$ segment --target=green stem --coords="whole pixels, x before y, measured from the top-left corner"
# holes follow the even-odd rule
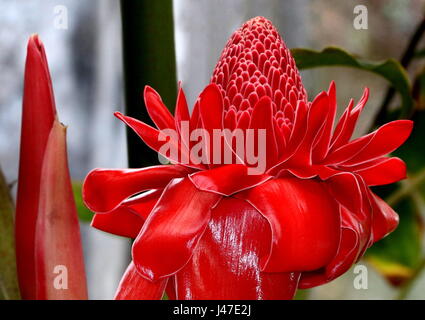
[[[417,267],[412,275],[406,283],[401,288],[397,297],[397,300],[403,300],[407,298],[414,286],[414,284],[419,277],[420,277],[422,273],[425,269],[425,257],[424,257]]]
[[[19,288],[17,278],[14,231],[14,207],[8,186],[2,172],[0,171],[0,299],[8,300],[11,299],[20,299]]]
[[[123,38],[124,75],[125,89],[126,114],[152,125],[152,123],[144,105],[142,93],[145,86],[149,85],[157,90],[168,108],[173,109],[176,99],[177,87],[174,36],[174,29],[172,0],[153,1],[149,0],[121,0],[121,7]],[[149,149],[136,134],[129,129],[127,133],[129,167],[143,167],[158,163],[157,153]]]

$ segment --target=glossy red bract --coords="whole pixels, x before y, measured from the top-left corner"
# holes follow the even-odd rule
[[[244,24],[229,40],[214,71],[211,82],[201,94],[190,115],[182,88],[179,89],[175,115],[171,115],[158,94],[150,86],[145,89],[145,104],[156,128],[118,113],[118,117],[133,129],[147,145],[166,156],[174,164],[132,171],[95,169],[86,177],[83,193],[87,206],[96,213],[92,226],[106,231],[135,238],[132,263],[124,276],[117,293],[116,299],[160,299],[165,289],[171,299],[292,299],[297,287],[308,288],[328,282],[344,273],[362,256],[368,247],[395,229],[398,223],[398,215],[370,190],[370,186],[389,184],[405,178],[406,167],[402,159],[387,157],[407,139],[412,129],[412,122],[405,120],[391,122],[363,137],[351,139],[356,123],[369,95],[367,88],[356,106],[352,101],[335,125],[337,105],[335,83],[310,102],[291,54],[271,22],[259,16]],[[247,152],[235,149],[234,140],[228,139],[216,149],[210,135],[206,135],[205,144],[211,143],[201,163],[189,157],[196,144],[187,139],[186,124],[189,134],[200,128],[211,134],[216,130],[243,131],[265,129],[266,153],[257,155],[265,161],[265,170],[252,174]],[[216,152],[230,149],[232,162],[214,161]],[[175,130],[178,134],[165,141],[161,137],[166,130]],[[164,143],[177,147],[178,153],[163,152]],[[258,152],[262,146],[254,140],[252,148]]]

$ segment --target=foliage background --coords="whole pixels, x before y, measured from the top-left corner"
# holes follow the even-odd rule
[[[81,181],[90,169],[96,167],[127,167],[124,126],[112,116],[112,111],[123,110],[124,102],[120,9],[117,0],[93,0],[89,1],[67,0],[0,0],[0,162],[8,182],[12,184],[17,179],[22,85],[26,41],[31,34],[37,32],[45,44],[49,60],[59,113],[63,122],[69,125],[68,136],[71,170],[77,192]],[[401,57],[413,32],[424,16],[425,0],[380,0],[358,1],[318,0],[174,0],[175,41],[177,61],[177,78],[182,81],[191,105],[208,81],[213,68],[228,37],[246,20],[257,15],[263,15],[272,20],[290,48],[309,48],[317,51],[333,44],[360,57],[373,61]],[[399,289],[391,285],[381,273],[396,275],[398,280],[415,275],[425,254],[421,221],[425,216],[422,183],[409,188],[412,178],[402,185],[403,190],[407,190],[408,197],[394,198],[403,223],[395,237],[395,247],[384,242],[376,248],[372,259],[360,262],[369,268],[369,285],[367,290],[356,290],[353,286],[354,273],[350,272],[332,283],[303,293],[307,299],[391,299],[399,296]],[[96,231],[84,222],[81,223],[91,299],[108,299],[112,297],[120,277],[128,261],[129,241]],[[387,91],[388,83],[381,77],[356,69],[336,67],[306,70],[301,73],[311,99],[320,91],[326,90],[331,80],[336,80],[340,112],[351,98],[359,99],[365,85],[371,89],[371,96],[365,111],[361,118],[357,134],[369,129]],[[420,130],[415,132],[416,137],[401,151],[407,159],[412,176],[423,169],[424,137]],[[358,4],[367,5],[369,15],[369,29],[356,31],[353,26],[353,7]],[[425,299],[425,273],[421,272],[409,288],[408,298]],[[63,4],[68,10],[68,30],[54,29],[54,8]],[[423,61],[417,57],[408,68],[411,80],[416,77],[423,67]],[[401,105],[397,95],[392,104],[392,108]],[[420,112],[415,114],[418,123],[422,121],[421,129],[424,125]],[[393,190],[380,190],[390,197]],[[421,41],[418,49],[425,47],[425,42]]]

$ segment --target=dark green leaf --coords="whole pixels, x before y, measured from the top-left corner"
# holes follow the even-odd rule
[[[354,68],[374,73],[381,76],[391,83],[391,84],[400,94],[402,98],[402,109],[401,116],[405,116],[409,114],[413,107],[413,100],[411,96],[411,85],[406,71],[399,62],[393,59],[389,59],[381,62],[373,62],[360,59],[337,47],[326,47],[322,52],[306,49],[296,48],[291,50],[296,62],[297,66],[300,70],[320,67],[333,66],[341,66]]]

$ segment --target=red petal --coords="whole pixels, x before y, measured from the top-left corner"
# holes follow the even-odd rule
[[[176,281],[176,276],[172,276],[168,278],[168,281],[167,286],[165,290],[165,291],[169,300],[177,300],[177,296]]]
[[[99,230],[116,235],[130,238],[135,239],[139,233],[143,225],[144,220],[124,206],[119,206],[119,207],[110,212],[106,213],[95,214],[91,222],[91,226]]]
[[[369,94],[369,89],[365,88],[363,95],[360,100],[356,107],[352,111],[349,105],[348,114],[341,131],[337,136],[333,145],[334,149],[338,148],[343,145],[348,143],[352,136],[358,119],[362,111],[368,100]]]
[[[176,106],[175,111],[175,125],[179,133],[179,139],[183,144],[182,148],[184,149],[182,153],[189,155],[190,143],[191,145],[190,138],[190,116],[187,102],[186,97],[180,83],[179,82],[179,86]]]
[[[277,150],[278,156],[276,157],[280,158],[280,156],[282,156],[284,151],[286,147],[286,143],[285,136],[282,131],[279,127],[276,121],[272,121],[274,122],[274,130],[276,141]]]
[[[144,98],[146,107],[149,115],[157,127],[158,129],[162,130],[167,128],[176,130],[174,119],[167,107],[164,104],[160,96],[152,87],[146,86],[144,92]]]
[[[36,286],[34,252],[35,229],[39,202],[42,163],[47,142],[56,114],[54,98],[44,47],[38,37],[34,35],[28,40],[27,57],[25,69],[25,76],[23,102],[21,134],[20,156],[15,229],[15,236],[18,274],[22,299],[35,299],[35,290]]]
[[[385,124],[372,134],[373,136],[369,144],[353,157],[344,163],[344,165],[350,165],[359,164],[382,156],[390,153],[395,150],[407,140],[412,130],[413,126],[413,122],[409,120],[398,120]]]
[[[262,264],[263,271],[270,272],[311,271],[325,266],[334,256],[338,247],[340,222],[338,205],[328,193],[323,183],[313,180],[303,180],[296,178],[282,178],[267,182],[257,187],[244,192],[242,196],[250,203],[269,221],[273,236],[270,256],[265,258]]]
[[[140,275],[137,271],[135,266],[133,262],[131,262],[124,275],[120,283],[115,296],[114,300],[160,300],[162,297],[167,284],[167,279],[162,279],[158,281],[154,282],[146,279]]]
[[[176,127],[179,131],[181,135],[181,128],[182,122],[187,122],[189,125],[190,121],[190,116],[187,102],[186,97],[183,90],[179,84],[179,87],[176,106],[175,110],[175,114],[174,118]]]
[[[200,117],[200,112],[199,101],[199,97],[193,108],[190,120],[190,131],[192,131],[195,129],[200,127],[199,125],[201,120]]]
[[[145,223],[133,246],[133,259],[137,268],[142,275],[148,279],[155,280],[172,275],[184,266],[190,258],[199,240],[202,235],[209,220],[211,208],[219,201],[220,196],[212,193],[200,191],[195,187],[189,179],[175,179],[168,185],[160,199]]]
[[[328,91],[329,101],[329,110],[327,114],[320,138],[314,148],[314,155],[313,153],[314,161],[312,162],[317,162],[323,160],[326,156],[329,150],[331,139],[333,126],[334,124],[337,106],[336,97],[336,91],[335,84],[332,80],[330,87]]]
[[[350,142],[335,150],[335,151],[331,150],[327,157],[323,162],[325,164],[339,164],[344,162],[352,158],[362,150],[373,140],[374,134],[372,133],[354,140]]]
[[[335,175],[326,180],[326,183],[329,187],[329,191],[335,198],[338,202],[352,212],[358,212],[362,210],[363,200],[362,194],[359,183],[355,175],[351,173],[347,172],[343,172]]]
[[[298,288],[304,289],[310,288],[327,283],[345,273],[355,262],[359,256],[360,246],[359,238],[362,233],[362,229],[357,221],[352,218],[352,214],[344,208],[341,208],[342,227],[341,230],[341,239],[336,256],[333,259],[325,268],[315,271],[302,273]]]
[[[288,146],[288,152],[285,153],[285,156],[288,157],[298,148],[305,136],[306,132],[305,128],[307,127],[308,113],[308,107],[304,101],[299,101],[296,110],[293,130],[292,130]],[[278,159],[281,161],[284,159]]]
[[[343,167],[353,172],[354,172],[362,177],[368,186],[373,186],[389,184],[399,181],[406,178],[406,164],[400,159],[395,157],[391,158],[385,157],[370,161],[358,166],[348,167]]]
[[[270,175],[271,174],[277,173],[282,170],[285,165],[285,163],[289,158],[293,156],[301,144],[306,134],[306,131],[308,110],[306,103],[303,101],[299,101],[296,110],[294,124],[289,140],[285,149],[282,156],[280,156],[277,164],[269,170]]]
[[[211,192],[222,195],[229,196],[236,193],[256,186],[272,178],[271,176],[264,174],[259,175],[249,171],[254,169],[238,164],[234,164],[232,165],[226,165],[210,170],[197,172],[189,176],[190,179],[199,190]]]
[[[117,235],[135,239],[139,233],[145,221],[160,197],[163,191],[164,190],[153,190],[150,191],[124,201],[124,202],[111,212],[95,214],[90,225],[100,230]]]
[[[254,135],[255,138],[254,147],[255,152],[258,154],[258,161],[262,161],[262,163],[265,163],[267,168],[269,168],[273,165],[276,164],[278,153],[275,135],[274,130],[273,111],[272,100],[267,96],[263,96],[256,104],[253,109],[249,128],[255,130]],[[264,129],[266,134],[266,154],[260,154],[258,143],[257,141],[258,137],[258,129]],[[251,141],[247,141],[247,146],[249,142]]]
[[[202,124],[204,129],[208,132],[209,136],[204,138],[204,142],[208,143],[207,148],[209,163],[209,168],[214,167],[214,152],[220,152],[223,150],[214,150],[213,139],[213,129],[222,129],[224,120],[223,115],[223,100],[220,89],[214,84],[209,84],[204,90],[201,94],[199,98],[199,106],[200,116],[202,120]]]
[[[372,204],[373,214],[372,224],[373,240],[374,242],[378,241],[383,238],[396,229],[397,225],[398,227],[399,219],[398,214],[384,201],[376,195],[370,192],[370,199]]]
[[[96,169],[89,173],[84,182],[83,189],[83,198],[85,203],[89,209],[97,213],[109,212],[116,208],[121,202],[133,195],[151,189],[158,189],[163,188],[173,179],[177,177],[182,177],[186,175],[190,172],[185,167],[174,165],[164,165],[140,169]]]
[[[307,126],[303,128],[306,132],[304,138],[295,152],[290,159],[290,163],[296,167],[308,166],[312,164],[312,149],[314,144],[316,140],[320,134],[323,127],[324,126],[323,115],[328,115],[330,106],[329,98],[326,92],[323,92],[317,96],[312,103],[309,110],[308,117]]]
[[[293,298],[300,273],[269,273],[260,271],[260,257],[268,254],[270,249],[271,230],[266,220],[250,205],[242,200],[229,197],[224,199],[212,210],[211,219],[206,230],[194,252],[193,256],[184,268],[175,275],[177,286],[177,299],[289,299]]]
[[[137,215],[145,221],[146,221],[149,215],[159,199],[163,192],[163,188],[158,190],[151,190],[142,194],[136,196],[126,200],[121,204],[129,209],[129,210]]]
[[[353,108],[354,104],[354,100],[352,99],[351,99],[347,107],[344,111],[339,120],[334,130],[331,141],[331,150],[333,150],[337,148],[335,145],[338,144],[338,149],[342,145],[338,142],[337,144],[337,140],[339,140],[341,135],[346,131],[344,129],[347,124],[348,119]]]
[[[83,255],[77,211],[72,189],[68,166],[66,146],[66,129],[59,121],[55,120],[47,144],[42,169],[42,180],[40,185],[39,204],[35,236],[36,289],[36,300],[78,300],[87,299],[87,291]],[[58,277],[57,270],[64,272],[69,279],[66,290],[59,290],[53,285]],[[65,269],[58,269],[58,266]]]
[[[160,131],[138,120],[131,117],[125,116],[119,112],[113,114],[136,132],[135,133],[152,149],[158,152],[162,146],[166,142],[159,140]],[[178,141],[174,141],[175,146],[178,147]]]
[[[360,177],[348,172],[344,172],[333,176],[326,181],[329,191],[341,205],[347,209],[351,216],[350,215],[352,221],[347,225],[351,226],[356,225],[356,231],[359,237],[359,250],[361,251],[360,255],[362,255],[367,248],[371,243],[371,225],[372,213],[370,204],[368,198],[369,189]],[[343,220],[343,226],[346,221]]]
[[[180,163],[184,159],[190,159],[189,155],[187,152],[186,148],[180,148],[179,137],[176,131],[175,136],[166,134],[169,132],[162,132],[134,118],[125,116],[116,111],[115,116],[121,120],[134,130],[145,143],[152,149],[161,154],[165,157],[176,163]],[[179,151],[175,153],[171,152],[170,156],[161,152],[161,147],[167,142],[173,150]],[[183,164],[190,167],[198,167],[189,163],[188,163]]]
[[[204,90],[201,94],[199,98],[199,109],[204,129],[208,130],[211,135],[213,129],[223,129],[223,100],[220,89],[214,84],[209,84]]]

